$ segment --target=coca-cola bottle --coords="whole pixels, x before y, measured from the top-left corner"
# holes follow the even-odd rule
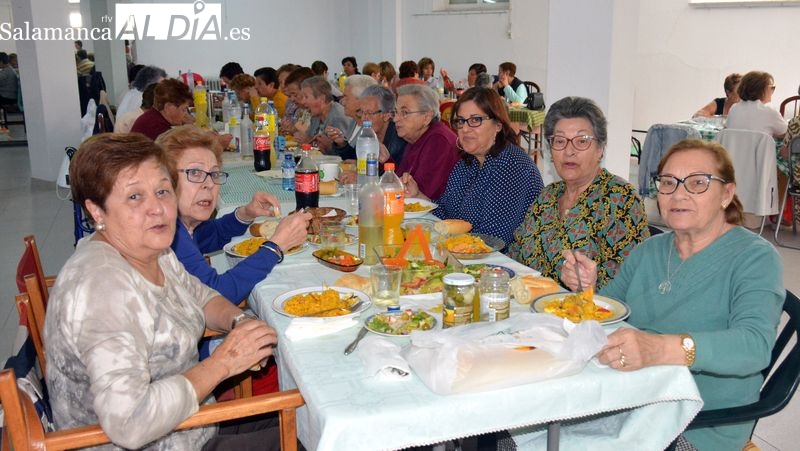
[[[302,155],[300,160],[295,169],[295,189],[296,209],[298,210],[309,207],[318,207],[319,203],[319,170],[316,164],[309,154],[311,149],[310,143],[301,145]]]

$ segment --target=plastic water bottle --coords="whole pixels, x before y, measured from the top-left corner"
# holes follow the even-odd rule
[[[403,244],[404,241],[401,226],[404,216],[404,187],[401,181],[394,171],[395,167],[395,163],[385,163],[384,167],[385,171],[381,177],[379,184],[383,192],[385,200],[384,201],[383,243],[388,245],[399,244]]]
[[[241,130],[241,125],[238,119],[232,116],[229,120],[229,131],[232,136],[231,145],[234,151],[241,154],[241,137],[242,139]]]
[[[285,152],[281,167],[282,171],[282,188],[287,191],[294,191],[295,179],[295,170],[296,164],[293,155],[286,153]]]
[[[359,238],[359,255],[363,260],[364,264],[371,265],[377,263],[378,257],[375,250],[377,246],[383,244],[384,204],[384,196],[383,191],[378,183],[378,172],[377,153],[367,155],[368,162],[366,166],[367,172],[364,185],[359,191],[359,218],[358,222]]]
[[[234,118],[238,121],[242,120],[241,119],[242,113],[242,105],[236,96],[235,92],[231,92],[230,115],[229,117]]]
[[[188,89],[193,92],[195,84],[194,81],[193,72],[189,69],[186,74],[186,85],[190,88]]]
[[[359,134],[356,142],[357,164],[357,180],[359,188],[363,187],[366,183],[367,167],[367,156],[373,154],[377,156],[380,150],[378,139],[372,127],[371,121],[364,121],[362,129]]]
[[[276,144],[277,160],[282,163],[284,159],[284,156],[287,152],[286,143],[286,139],[283,135],[278,135],[275,139]]]
[[[249,111],[249,105],[244,103],[243,110],[243,114],[240,127],[241,139],[240,147],[241,153],[241,157],[244,159],[250,159],[254,157],[253,146],[254,130],[252,121],[250,120]]]
[[[228,124],[230,119],[231,102],[229,94],[230,91],[224,91],[223,94],[222,108],[223,122],[224,124]]]

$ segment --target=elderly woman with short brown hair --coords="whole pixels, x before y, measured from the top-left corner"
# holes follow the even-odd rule
[[[191,93],[186,85],[176,79],[163,79],[155,86],[153,107],[141,115],[133,124],[131,132],[141,133],[153,140],[173,126],[190,123],[194,120],[188,111],[193,99]]]
[[[175,182],[168,169],[167,156],[157,144],[139,134],[102,134],[84,141],[71,163],[72,196],[92,221],[97,232],[81,240],[60,272],[51,294],[44,330],[48,364],[47,380],[55,423],[59,429],[98,423],[114,444],[127,449],[200,449],[208,446],[229,449],[238,436],[218,434],[213,426],[171,432],[176,426],[198,410],[199,404],[214,402],[210,392],[223,380],[247,370],[270,356],[278,334],[263,322],[244,315],[240,309],[187,272],[170,248],[174,236],[177,213]],[[206,327],[228,333],[227,337],[209,358],[198,363],[197,343]],[[278,433],[268,428],[251,437],[263,446],[279,450]]]

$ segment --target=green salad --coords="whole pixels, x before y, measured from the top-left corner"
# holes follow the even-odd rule
[[[435,318],[423,310],[417,311],[407,310],[402,312],[397,313],[375,314],[367,321],[367,328],[375,332],[392,335],[407,335],[416,330],[429,330],[433,328],[436,322]]]

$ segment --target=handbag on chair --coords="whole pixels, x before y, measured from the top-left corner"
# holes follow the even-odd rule
[[[525,100],[524,105],[527,109],[540,111],[545,109],[545,104],[544,100],[543,93],[539,92],[531,92]]]

